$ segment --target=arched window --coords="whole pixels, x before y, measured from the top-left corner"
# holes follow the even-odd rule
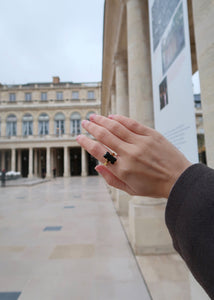
[[[54,133],[57,135],[61,135],[65,133],[65,117],[63,113],[57,113],[55,116],[55,120]]]
[[[91,111],[87,113],[86,118],[88,121],[90,116],[91,115],[96,113],[92,111]]]
[[[6,132],[7,136],[16,136],[17,132],[17,119],[15,115],[12,114],[8,116],[6,122]]]
[[[31,114],[26,114],[23,116],[22,123],[22,132],[23,136],[33,135],[33,118]]]
[[[81,132],[81,117],[79,113],[77,112],[73,112],[75,113],[72,113],[70,120],[70,131],[72,135],[79,135]]]
[[[39,120],[39,124],[38,122],[39,128],[38,128],[39,130],[38,131],[39,135],[45,135],[49,134],[49,117],[46,113],[42,113],[41,115],[40,113]]]

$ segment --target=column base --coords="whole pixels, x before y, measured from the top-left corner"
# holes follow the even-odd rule
[[[128,216],[129,208],[129,201],[131,198],[131,196],[125,192],[120,190],[117,190],[116,193],[116,202],[115,207],[116,205],[116,210],[119,216]]]
[[[34,175],[32,174],[28,174],[28,179],[30,179],[34,178]]]
[[[163,254],[176,252],[173,247],[172,241],[165,223],[165,217],[166,199],[157,199],[142,197],[136,197],[135,195],[129,203],[129,229],[131,244],[136,255],[153,254]]]
[[[64,172],[63,177],[70,177],[69,173],[65,173]]]
[[[81,175],[81,177],[87,177],[87,173],[86,172],[82,172]]]

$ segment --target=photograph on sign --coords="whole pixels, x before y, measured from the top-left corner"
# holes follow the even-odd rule
[[[168,31],[165,35],[162,40],[161,46],[162,58],[162,63],[163,73],[165,73],[180,53],[184,47],[185,45],[184,26],[183,13],[183,9],[182,2],[174,17],[171,23]]]

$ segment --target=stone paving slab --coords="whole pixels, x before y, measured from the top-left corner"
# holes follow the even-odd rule
[[[0,293],[20,293],[19,300],[56,300],[60,299],[67,300],[147,300],[151,299],[123,229],[116,213],[105,184],[100,176],[82,178],[78,177],[54,179],[41,185],[29,186],[17,186],[16,190],[6,187],[1,189],[0,200]],[[44,228],[60,228],[60,230],[44,230]],[[69,210],[65,207],[73,207]]]

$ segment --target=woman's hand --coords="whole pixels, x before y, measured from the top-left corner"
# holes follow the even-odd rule
[[[155,130],[142,125],[133,120],[123,116],[117,115],[112,115],[107,118],[99,115],[90,115],[90,121],[84,120],[82,125],[90,134],[94,136],[96,140],[91,139],[84,135],[79,135],[77,138],[78,143],[88,151],[93,156],[103,163],[107,160],[102,156],[110,149],[117,154],[117,160],[114,164],[108,163],[107,166],[99,165],[95,168],[104,178],[108,184],[117,188],[123,190],[132,195],[156,197],[164,197],[168,198],[170,192],[174,184],[183,171],[192,164],[186,159],[182,153],[169,142],[159,133]]]

